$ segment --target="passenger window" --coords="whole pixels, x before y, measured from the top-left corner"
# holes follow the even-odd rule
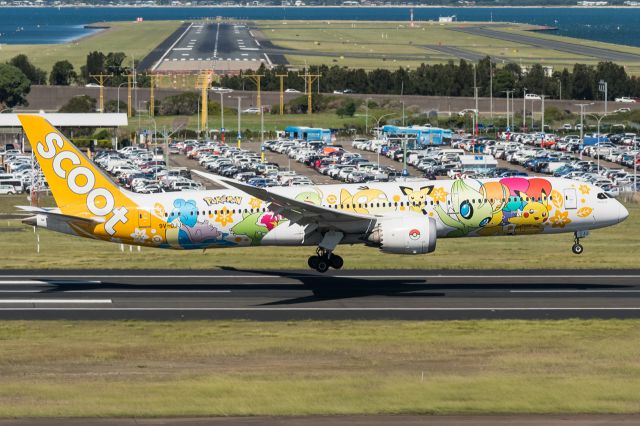
[[[597,199],[604,200],[608,198],[605,193],[598,193],[597,195]]]

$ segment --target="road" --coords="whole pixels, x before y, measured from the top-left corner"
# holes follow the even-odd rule
[[[570,54],[588,56],[605,61],[624,62],[636,62],[640,61],[640,55],[604,48],[595,47],[578,44],[556,40],[544,39],[539,37],[521,34],[517,34],[478,26],[479,27],[458,27],[452,30],[483,37],[489,37],[511,42],[564,52]]]
[[[219,270],[199,271],[40,271],[3,271],[0,275],[0,319],[140,319],[153,320],[242,318],[256,320],[341,319],[452,320],[485,319],[640,318],[640,271],[424,271],[336,271],[323,275],[306,271],[247,271],[224,268]]]
[[[266,55],[250,29],[244,24],[225,22],[201,22],[190,24],[183,30],[183,34],[172,43],[152,68],[160,72],[175,71],[192,71],[213,69],[222,72],[232,72],[251,68],[256,69],[263,63],[271,64],[270,58]]]

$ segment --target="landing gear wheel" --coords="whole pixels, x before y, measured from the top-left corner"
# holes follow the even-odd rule
[[[310,256],[308,259],[308,266],[312,269],[317,269],[320,261],[320,257],[318,256]]]
[[[327,258],[323,256],[324,257],[320,257],[316,268],[315,268],[318,272],[322,273],[326,272],[329,268],[329,262]]]
[[[341,256],[337,255],[332,255],[330,259],[329,259],[331,267],[335,269],[341,269],[344,263],[343,259]]]
[[[575,243],[572,248],[572,252],[577,255],[582,254],[584,249],[582,245],[578,243]]]

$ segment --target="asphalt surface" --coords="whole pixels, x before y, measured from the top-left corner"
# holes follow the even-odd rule
[[[0,426],[34,426],[51,425],[55,426],[70,425],[95,426],[138,425],[186,426],[193,425],[224,425],[228,424],[241,425],[296,426],[314,426],[330,424],[334,426],[398,425],[461,426],[501,426],[505,425],[536,426],[540,425],[551,426],[632,426],[640,423],[640,416],[636,415],[480,415],[476,416],[464,415],[438,416],[398,415],[382,415],[378,416],[318,416],[296,417],[231,417],[175,419],[84,419],[16,419],[0,420]]]
[[[494,38],[521,44],[534,46],[546,49],[551,49],[571,54],[588,56],[607,61],[626,62],[633,62],[640,61],[640,55],[609,49],[589,46],[554,40],[544,39],[538,37],[520,34],[515,34],[483,27],[459,27],[452,30],[479,36]]]
[[[231,71],[259,67],[261,63],[270,64],[270,59],[265,53],[249,28],[245,24],[225,22],[199,22],[188,25],[181,36],[167,48],[165,53],[159,60],[156,67],[157,71],[190,71],[204,69],[212,69],[220,71]]]
[[[145,72],[148,70],[155,70],[156,66],[164,56],[168,49],[184,35],[186,30],[190,27],[191,23],[184,23],[169,36],[169,37],[164,40],[139,63],[136,68],[138,72]]]
[[[198,271],[100,271],[3,271],[0,275],[0,319],[136,319],[159,320],[194,319],[230,319],[239,318],[259,320],[336,319],[452,320],[479,319],[640,318],[640,270],[630,271],[396,271],[389,270],[335,271],[324,275],[306,271],[235,270],[231,267],[218,270]]]

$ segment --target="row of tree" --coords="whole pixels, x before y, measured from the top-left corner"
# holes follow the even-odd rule
[[[506,97],[506,90],[513,90],[517,96],[522,96],[523,92],[542,94],[555,98],[595,100],[603,98],[598,91],[598,81],[603,80],[608,82],[608,95],[610,100],[620,96],[640,97],[640,78],[628,75],[624,67],[611,62],[601,62],[594,66],[576,63],[571,70],[567,69],[550,73],[540,64],[536,64],[525,70],[519,65],[512,62],[498,68],[488,56],[476,64],[463,60],[441,64],[422,64],[414,69],[400,68],[394,71],[383,69],[376,69],[369,71],[336,66],[327,66],[309,67],[310,74],[320,74],[321,78],[313,86],[313,91],[329,92],[348,89],[356,93],[375,94],[397,94],[439,96],[474,96],[474,86],[478,87],[478,96],[489,96],[491,92],[497,97]],[[274,91],[280,90],[280,81],[276,74],[287,74],[284,86],[302,91],[306,88],[302,73],[288,72],[282,65],[268,70],[264,65],[256,73],[263,74],[261,90]],[[252,82],[241,75],[231,76],[222,76],[221,85],[235,89],[251,89],[255,87]]]

